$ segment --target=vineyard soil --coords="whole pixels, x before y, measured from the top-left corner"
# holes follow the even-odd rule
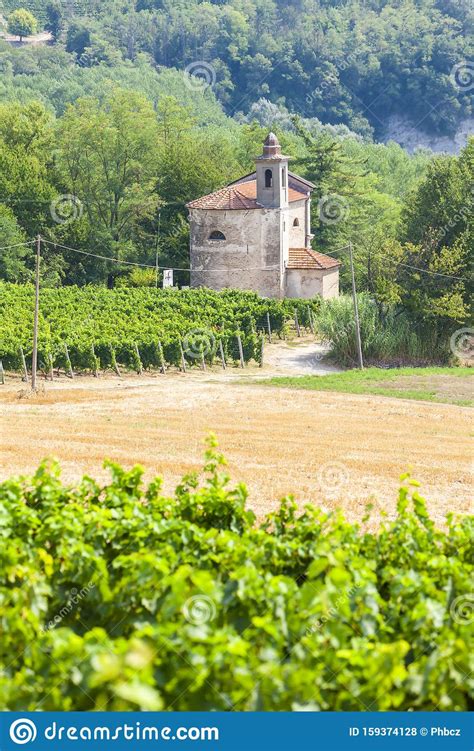
[[[84,472],[103,478],[108,473],[100,467],[105,456],[128,467],[137,462],[146,467],[148,480],[154,473],[164,475],[166,491],[172,489],[183,474],[201,468],[204,437],[214,431],[227,458],[232,479],[245,481],[250,491],[250,504],[259,515],[275,507],[278,499],[296,489],[298,502],[342,506],[350,520],[362,518],[368,500],[374,501],[374,521],[384,511],[393,516],[400,473],[409,470],[422,483],[423,493],[429,500],[429,511],[440,524],[448,511],[470,512],[472,489],[469,472],[471,455],[468,443],[472,412],[464,407],[370,396],[253,386],[240,382],[241,370],[236,369],[226,375],[196,372],[163,376],[79,378],[72,382],[66,379],[46,384],[44,393],[32,398],[21,397],[21,380],[12,380],[0,389],[2,448],[0,456],[0,478],[33,471],[42,458],[53,455],[61,461],[65,481],[78,480]]]

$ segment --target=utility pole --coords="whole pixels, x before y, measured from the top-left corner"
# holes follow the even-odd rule
[[[32,379],[31,384],[32,392],[36,390],[37,365],[38,353],[38,334],[39,312],[40,275],[41,245],[41,236],[38,234],[36,242],[36,253],[35,276],[35,299],[34,322],[33,347],[32,358]]]
[[[352,283],[352,289],[354,308],[354,312],[356,332],[357,347],[358,351],[359,368],[363,370],[364,368],[361,339],[360,326],[357,297],[353,258],[353,246],[351,241],[349,244],[350,259]]]

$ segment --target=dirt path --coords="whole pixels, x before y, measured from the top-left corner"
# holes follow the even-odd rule
[[[265,370],[270,372],[265,372],[265,377],[272,375],[323,375],[342,371],[327,361],[327,356],[329,352],[329,346],[305,340],[287,342],[281,342],[272,346],[268,346],[265,357]]]
[[[367,500],[374,500],[376,511],[394,512],[399,475],[409,469],[421,483],[433,514],[441,522],[447,511],[469,512],[472,493],[470,470],[472,456],[468,441],[472,426],[470,409],[457,406],[323,392],[299,391],[239,383],[243,371],[229,369],[224,377],[222,371],[147,377],[66,379],[46,385],[46,392],[30,399],[19,398],[20,381],[0,388],[0,427],[1,433],[0,478],[33,471],[41,459],[50,455],[60,459],[66,480],[76,480],[85,472],[104,479],[108,475],[101,467],[105,456],[129,466],[139,462],[147,468],[147,477],[162,473],[167,491],[171,491],[183,474],[201,468],[204,436],[211,431],[217,434],[233,479],[247,482],[250,492],[250,504],[260,515],[276,506],[277,499],[293,491],[298,501],[333,506],[341,505],[351,519],[361,518]],[[280,363],[266,365],[269,369],[294,366]]]
[[[7,42],[13,46],[19,47],[26,46],[43,46],[51,44],[53,42],[53,38],[51,34],[47,32],[43,32],[24,38],[21,42],[17,36],[10,35],[6,35],[2,37],[3,41]]]
[[[25,37],[20,41],[18,35],[12,35],[5,31],[2,32],[2,25],[6,30],[7,24],[7,20],[0,12],[0,39],[14,46],[20,47],[23,46],[39,46],[51,44],[53,41],[53,35],[49,32],[43,31],[36,34]]]

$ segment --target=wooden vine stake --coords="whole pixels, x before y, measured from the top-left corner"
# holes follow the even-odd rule
[[[185,358],[181,339],[179,339],[180,352],[181,356],[181,368],[182,372],[186,373],[186,362]]]
[[[315,332],[313,317],[313,314],[311,309],[308,305],[308,318],[311,332],[314,336]]]
[[[95,351],[94,344],[91,344],[91,350],[93,361],[94,373],[94,377],[98,377],[99,376],[98,367],[98,359],[96,356]]]
[[[272,343],[272,333],[270,315],[268,311],[267,311],[266,315],[267,323],[267,328],[269,340],[270,343]]]
[[[220,356],[222,367],[225,371],[226,367],[226,363],[224,351],[222,340],[220,338],[219,343],[219,348]]]
[[[68,372],[68,376],[72,379],[74,378],[74,374],[67,344],[68,343],[64,342],[64,350],[66,361]]]
[[[49,372],[50,380],[53,381],[54,379],[54,372],[53,367],[54,369],[53,357],[51,353],[48,354],[49,366]]]
[[[141,359],[138,347],[138,346],[135,342],[134,347],[135,352],[137,359],[137,372],[139,376],[143,375],[143,368]]]
[[[117,376],[121,378],[121,372],[118,365],[116,358],[115,348],[111,345],[109,345],[111,354],[111,363],[114,370]]]
[[[239,332],[236,336],[238,344],[240,361],[240,367],[244,369],[245,365],[243,350],[242,341]]]
[[[264,356],[265,338],[263,334],[261,336],[261,347],[260,360],[259,367],[262,368],[264,364]]]
[[[19,350],[22,362],[23,371],[23,375],[22,380],[23,381],[27,383],[29,382],[28,372],[26,362],[26,360],[23,349],[20,345]]]
[[[294,314],[295,328],[296,326],[297,336],[300,337],[301,336],[301,332],[298,318],[298,314],[296,308],[295,309]]]
[[[5,381],[5,377],[3,365],[3,363],[0,359],[0,385],[4,385]]]
[[[166,371],[164,356],[161,341],[158,341],[158,354],[160,365],[160,372],[165,375]]]

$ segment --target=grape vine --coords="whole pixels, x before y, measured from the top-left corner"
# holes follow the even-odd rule
[[[310,330],[319,305],[318,300],[275,300],[263,298],[252,292],[229,290],[220,292],[204,289],[187,290],[143,288],[121,288],[113,290],[91,286],[82,288],[70,287],[44,289],[41,293],[38,346],[40,367],[47,371],[53,366],[59,369],[96,372],[101,369],[111,369],[118,373],[121,367],[139,372],[152,369],[162,370],[169,366],[183,367],[183,353],[186,365],[191,367],[211,365],[224,354],[225,362],[240,363],[240,341],[244,363],[262,360],[262,333],[268,336],[269,328],[274,336],[285,337],[295,318],[295,310],[300,325]],[[32,286],[0,283],[0,357],[6,370],[23,370],[21,347],[30,368],[33,336],[34,290]]]

